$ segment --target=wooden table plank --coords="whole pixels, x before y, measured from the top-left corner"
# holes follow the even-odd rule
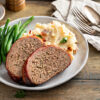
[[[25,98],[21,99],[22,100],[100,100],[100,81],[98,80],[72,80],[60,86],[49,90],[43,91],[26,91],[26,95],[27,94]],[[11,88],[9,88],[9,87],[2,84],[0,84],[0,100],[18,100],[20,99],[16,99],[13,95],[16,93],[17,89]]]

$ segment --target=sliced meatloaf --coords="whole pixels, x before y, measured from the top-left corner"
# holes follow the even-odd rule
[[[29,79],[28,78],[26,74],[25,65],[26,67],[26,62],[25,62],[23,67],[22,70],[22,75],[23,81],[25,85],[30,85],[28,86],[33,85]]]
[[[24,63],[26,60],[30,55],[31,54],[37,49],[43,46],[44,46],[44,44],[42,40],[40,38],[36,37],[25,37],[21,38],[18,40],[13,44],[11,49],[7,56],[6,61],[6,67],[8,71],[8,73],[11,73],[9,74],[13,80],[18,81],[22,79],[22,68],[24,64]]]
[[[57,47],[49,45],[50,46],[42,47],[37,50],[28,58],[24,67],[25,72],[27,73],[25,74],[28,79],[29,79],[32,84],[38,85],[43,83],[50,79],[57,74],[65,70],[71,63],[71,59],[69,54],[65,51]]]

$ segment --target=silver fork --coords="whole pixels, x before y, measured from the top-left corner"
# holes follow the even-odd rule
[[[87,34],[93,35],[100,36],[100,32],[95,30],[91,27],[85,23],[80,20],[76,19],[74,19],[74,22],[81,31]]]
[[[90,22],[87,18],[78,8],[74,8],[73,10],[72,8],[72,14],[77,18],[83,22],[89,25],[90,26],[95,26],[99,28],[100,28],[100,26],[98,25],[96,25]]]

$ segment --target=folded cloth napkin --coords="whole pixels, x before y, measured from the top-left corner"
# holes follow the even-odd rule
[[[59,19],[67,21],[67,23],[69,23],[75,26],[76,27],[77,27],[74,23],[74,17],[71,13],[71,9],[75,8],[76,6],[78,8],[84,13],[83,7],[86,5],[88,5],[95,9],[100,15],[100,4],[91,0],[55,0],[57,1],[53,1],[52,3],[53,7],[54,5],[55,11],[52,15]],[[96,36],[85,34],[84,35],[84,36],[88,41],[92,46],[93,44],[93,48],[94,46],[99,52],[100,50],[100,36]]]

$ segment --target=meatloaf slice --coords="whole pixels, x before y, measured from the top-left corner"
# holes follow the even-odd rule
[[[33,85],[29,79],[28,78],[26,74],[25,65],[26,67],[26,62],[25,62],[23,67],[22,70],[22,78],[25,85],[30,85],[28,86]]]
[[[50,79],[57,74],[65,70],[71,63],[71,59],[69,54],[65,51],[57,47],[49,45],[50,46],[42,47],[37,50],[27,59],[25,68],[24,69],[26,73],[27,77],[30,81],[33,84],[38,85],[43,83]]]
[[[43,46],[44,46],[44,44],[42,40],[40,38],[36,37],[24,37],[22,38],[21,38],[18,40],[13,44],[11,49],[7,56],[6,61],[6,67],[8,71],[9,74],[10,72],[9,76],[10,75],[12,79],[13,77],[13,80],[17,81],[22,79],[22,68],[24,64],[24,63],[26,60],[30,55],[32,53],[37,49]]]

